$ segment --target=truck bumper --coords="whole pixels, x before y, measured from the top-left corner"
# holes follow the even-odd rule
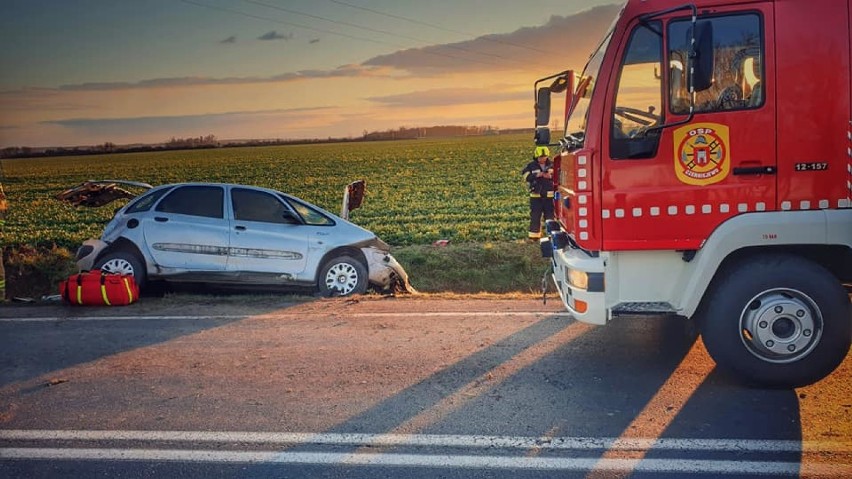
[[[582,250],[567,247],[553,251],[552,261],[553,265],[553,278],[563,303],[577,321],[604,326],[611,315],[606,307],[604,285],[604,263],[602,258],[590,256]]]

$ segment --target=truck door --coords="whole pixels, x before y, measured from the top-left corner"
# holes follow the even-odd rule
[[[696,249],[723,220],[739,214],[776,209],[775,104],[773,100],[774,66],[772,6],[768,3],[749,4],[749,9],[719,8],[703,14],[698,19],[711,22],[713,30],[713,84],[696,95],[694,117],[687,122],[690,101],[687,91],[689,38],[692,24],[689,18],[678,12],[652,21],[635,21],[622,41],[616,59],[620,64],[610,85],[605,108],[602,141],[602,229],[604,250],[669,249]]]

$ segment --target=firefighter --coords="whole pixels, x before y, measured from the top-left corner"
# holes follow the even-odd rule
[[[553,181],[553,164],[549,158],[550,153],[548,147],[540,146],[535,149],[534,158],[522,171],[523,178],[528,183],[530,202],[530,223],[528,237],[531,241],[541,238],[542,215],[546,220],[554,218],[554,209],[553,200],[554,196]]]

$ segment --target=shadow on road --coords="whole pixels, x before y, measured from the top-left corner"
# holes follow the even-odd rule
[[[207,304],[186,304],[173,307],[157,305],[156,309],[145,309],[144,298],[142,302],[123,308],[81,308],[68,306],[27,308],[10,308],[2,312],[4,318],[18,316],[39,319],[30,321],[0,321],[0,336],[3,345],[0,349],[0,387],[16,382],[30,380],[49,373],[117,354],[169,341],[184,336],[221,327],[252,315],[273,311],[281,311],[297,303],[285,303],[279,299],[268,306],[257,305],[247,314],[245,305],[235,303],[237,308],[229,308],[225,301]],[[201,320],[180,316],[209,315],[218,317]],[[116,319],[142,315],[144,319]],[[85,321],[79,317],[89,317]]]
[[[497,371],[535,345],[580,324],[554,317],[541,321],[458,362],[375,406],[366,412],[334,427],[330,432],[438,434],[470,434],[545,437],[748,439],[802,441],[798,399],[794,391],[746,388],[717,373],[690,323],[680,318],[653,318],[618,321],[602,328],[591,327],[503,378],[488,379],[492,371]],[[800,453],[782,459],[797,463]],[[470,387],[481,380],[481,387]],[[656,453],[648,450],[648,458]]]

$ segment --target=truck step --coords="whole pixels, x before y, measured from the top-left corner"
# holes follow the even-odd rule
[[[614,315],[658,315],[662,314],[669,315],[675,315],[679,313],[667,302],[631,302],[629,303],[621,303],[617,305],[611,310]]]

